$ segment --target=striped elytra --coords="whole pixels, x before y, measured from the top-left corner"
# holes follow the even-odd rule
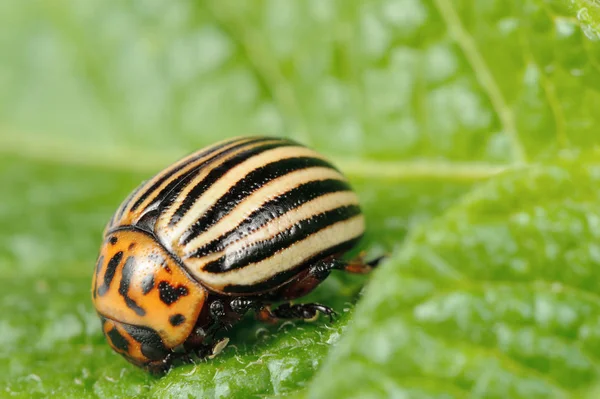
[[[221,142],[187,156],[143,183],[130,194],[117,210],[105,228],[104,239],[93,280],[93,300],[103,323],[103,330],[111,346],[133,363],[153,371],[167,367],[178,353],[193,351],[197,354],[214,338],[208,331],[224,320],[231,324],[248,309],[292,319],[301,310],[274,312],[267,310],[271,302],[301,296],[313,289],[334,268],[344,268],[334,261],[357,244],[364,232],[364,220],[357,197],[340,171],[318,153],[291,140],[271,137],[243,137]]]

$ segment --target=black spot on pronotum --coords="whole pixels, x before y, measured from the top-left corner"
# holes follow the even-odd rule
[[[102,296],[106,294],[109,289],[117,268],[121,261],[123,256],[123,252],[119,251],[110,259],[106,267],[106,270],[104,276],[104,280],[103,285],[98,288],[98,295]]]
[[[178,300],[182,296],[188,295],[188,289],[184,286],[181,285],[176,287],[171,286],[167,281],[161,281],[158,285],[159,292],[159,296],[162,302],[168,305],[170,305]]]
[[[127,306],[131,309],[139,316],[143,316],[146,314],[145,310],[138,305],[137,304],[134,300],[128,297],[124,297]]]
[[[116,245],[118,241],[118,238],[116,236],[112,236],[109,240],[111,245]]]
[[[102,254],[98,259],[96,266],[95,273],[96,271],[96,275],[99,275],[99,273],[104,262],[104,257]]]
[[[105,256],[101,255],[98,260],[97,262],[95,271],[96,277],[94,281],[93,293],[93,297],[95,300],[97,296],[98,284],[98,278],[100,270],[104,262],[104,257]]]
[[[127,352],[129,347],[129,344],[126,338],[115,328],[114,328],[110,330],[109,330],[107,334],[108,337],[115,348],[120,351]]]
[[[169,319],[169,321],[172,326],[176,326],[181,325],[184,321],[185,323],[185,316],[184,316],[181,314],[174,314],[176,315],[172,315]]]
[[[138,305],[135,301],[128,296],[128,293],[131,280],[133,276],[134,270],[135,257],[131,256],[132,257],[128,257],[123,268],[122,272],[122,276],[119,289],[119,294],[122,295],[125,300],[126,305],[135,312],[138,316],[143,316],[146,314],[145,310]]]
[[[159,253],[157,253],[153,252],[148,255],[148,257],[153,263],[161,265],[161,266],[167,273],[172,274],[172,272],[165,257]]]
[[[151,360],[160,360],[165,358],[169,352],[167,348],[164,345],[159,335],[153,330],[149,328],[129,325],[123,325],[123,327],[133,339],[141,344],[141,351],[144,356]]]
[[[136,244],[137,243],[133,242],[129,245],[128,250],[131,251],[135,248]]]
[[[141,283],[141,286],[143,294],[146,295],[154,288],[155,283],[154,278],[154,274],[151,273],[144,277]]]

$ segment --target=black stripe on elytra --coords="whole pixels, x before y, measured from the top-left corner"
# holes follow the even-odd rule
[[[141,344],[141,351],[144,356],[150,360],[160,360],[165,358],[169,352],[157,332],[152,329],[146,327],[142,327],[125,324],[121,325],[133,339]]]
[[[115,220],[119,220],[122,218],[135,195],[142,189],[147,182],[148,181],[142,181],[126,198],[120,206],[116,214],[115,212],[116,217]]]
[[[123,256],[123,252],[119,251],[110,259],[106,267],[106,270],[104,276],[104,280],[103,284],[98,289],[98,295],[102,296],[106,294],[109,289],[113,279],[116,272],[116,268],[117,268],[121,261]]]
[[[118,209],[117,212],[113,213],[113,216],[112,214],[111,218],[106,226],[106,228],[109,228],[113,226],[115,222],[116,218],[116,213],[117,215]]]
[[[159,215],[166,209],[170,208],[174,204],[182,190],[189,186],[190,182],[194,180],[203,170],[220,159],[224,158],[231,153],[259,142],[266,140],[265,138],[256,138],[256,139],[238,144],[214,155],[195,166],[187,172],[169,182],[165,188],[154,198],[147,208],[158,202],[159,206],[155,213]]]
[[[135,211],[140,205],[164,183],[170,179],[175,174],[186,167],[204,157],[211,155],[210,157],[199,164],[194,166],[191,170],[174,179],[165,186],[153,199],[151,203],[161,202],[174,189],[187,178],[195,172],[201,169],[215,160],[222,157],[247,145],[265,140],[264,138],[256,138],[248,141],[244,141],[222,151],[221,150],[231,144],[239,140],[234,140],[226,142],[214,148],[210,148],[197,154],[197,155],[185,162],[163,173],[160,178],[141,195],[131,208],[131,211]]]
[[[276,142],[257,146],[243,151],[217,166],[208,173],[201,181],[197,183],[183,200],[181,204],[175,211],[169,223],[173,227],[188,211],[202,194],[206,191],[224,175],[234,167],[255,156],[268,150],[281,147],[297,145],[296,143],[286,140],[281,140]]]
[[[317,180],[304,183],[294,188],[263,204],[232,229],[199,248],[188,256],[199,258],[223,250],[227,247],[240,239],[249,235],[269,222],[306,203],[318,197],[328,194],[337,192],[348,191],[351,189],[348,183],[344,181],[332,179]]]
[[[107,335],[110,340],[112,344],[117,350],[125,352],[128,352],[129,347],[129,343],[125,337],[116,329],[118,328],[113,327],[112,329],[108,331],[106,335]]]
[[[237,182],[204,213],[190,228],[183,237],[182,245],[186,244],[218,222],[222,218],[228,214],[246,198],[257,190],[266,185],[273,180],[292,172],[313,167],[330,167],[331,165],[326,161],[318,158],[310,157],[296,157],[278,160],[262,166],[252,171]]]
[[[262,281],[251,285],[229,285],[223,288],[223,292],[228,293],[237,293],[242,294],[247,293],[251,293],[255,294],[271,290],[280,286],[291,280],[295,276],[304,270],[312,266],[317,262],[332,256],[340,255],[352,249],[361,239],[362,235],[358,236],[334,246],[328,248],[312,257],[304,262],[285,271],[281,272]]]
[[[169,306],[175,302],[178,301],[181,296],[187,296],[189,292],[186,286],[180,285],[176,287],[172,286],[166,281],[161,281],[158,285],[159,293],[159,297],[162,302]]]
[[[226,146],[230,144],[230,142],[226,142],[214,148],[209,148],[203,151],[201,151],[190,159],[167,170],[162,172],[159,179],[153,184],[149,187],[145,191],[137,200],[131,207],[131,211],[135,211],[143,202],[165,182],[169,179],[175,174],[189,165],[206,156],[211,153],[217,152]]]
[[[147,312],[137,304],[133,299],[128,296],[129,287],[130,287],[131,280],[135,271],[134,265],[135,261],[135,257],[130,255],[127,259],[123,267],[120,285],[118,292],[124,299],[127,306],[131,309],[139,316],[144,316]]]
[[[300,221],[291,227],[279,233],[270,239],[255,243],[251,246],[227,254],[214,261],[207,263],[203,268],[204,271],[214,273],[223,273],[244,267],[250,264],[262,261],[271,257],[279,251],[289,247],[295,243],[303,240],[323,229],[335,224],[349,219],[360,214],[360,207],[356,205],[347,205],[314,215],[312,217]]]

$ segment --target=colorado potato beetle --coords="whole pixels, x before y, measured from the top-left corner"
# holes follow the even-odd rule
[[[220,142],[187,156],[142,184],[125,199],[107,224],[92,283],[93,302],[102,323],[102,330],[110,346],[132,363],[153,372],[165,372],[177,360],[188,361],[194,356],[211,357],[225,345],[215,337],[218,332],[240,320],[251,309],[263,322],[283,319],[312,319],[320,313],[331,316],[334,312],[328,307],[315,303],[291,305],[288,301],[308,294],[335,269],[356,273],[366,273],[379,262],[345,261],[340,257],[356,245],[364,233],[365,225],[357,197],[340,171],[318,153],[291,140],[267,137],[243,137]]]

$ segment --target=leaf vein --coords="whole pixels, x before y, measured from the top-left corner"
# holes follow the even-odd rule
[[[39,138],[34,143],[23,134],[12,133],[0,135],[0,154],[56,164],[95,167],[126,172],[155,173],[183,155],[177,151],[161,150],[162,151],[98,146],[93,147],[75,146],[69,142]],[[470,182],[483,180],[505,171],[510,167],[495,164],[475,162],[460,162],[429,160],[384,161],[336,156],[332,154],[331,159],[347,176],[354,178],[373,178],[396,181],[407,181],[423,179],[462,181]]]
[[[218,1],[209,3],[206,10],[211,13],[214,20],[238,47],[247,61],[249,67],[275,104],[282,112],[284,117],[291,119],[297,127],[293,132],[299,136],[304,144],[310,145],[312,140],[305,125],[296,92],[279,67],[276,60],[267,49],[259,35],[251,29],[246,27],[243,21],[224,9],[228,7],[226,2]]]
[[[480,52],[472,36],[464,27],[451,1],[447,0],[433,0],[454,39],[462,50],[467,60],[473,69],[477,79],[487,94],[500,120],[504,130],[509,137],[517,163],[527,163],[527,155],[519,137],[514,116],[491,72]]]

